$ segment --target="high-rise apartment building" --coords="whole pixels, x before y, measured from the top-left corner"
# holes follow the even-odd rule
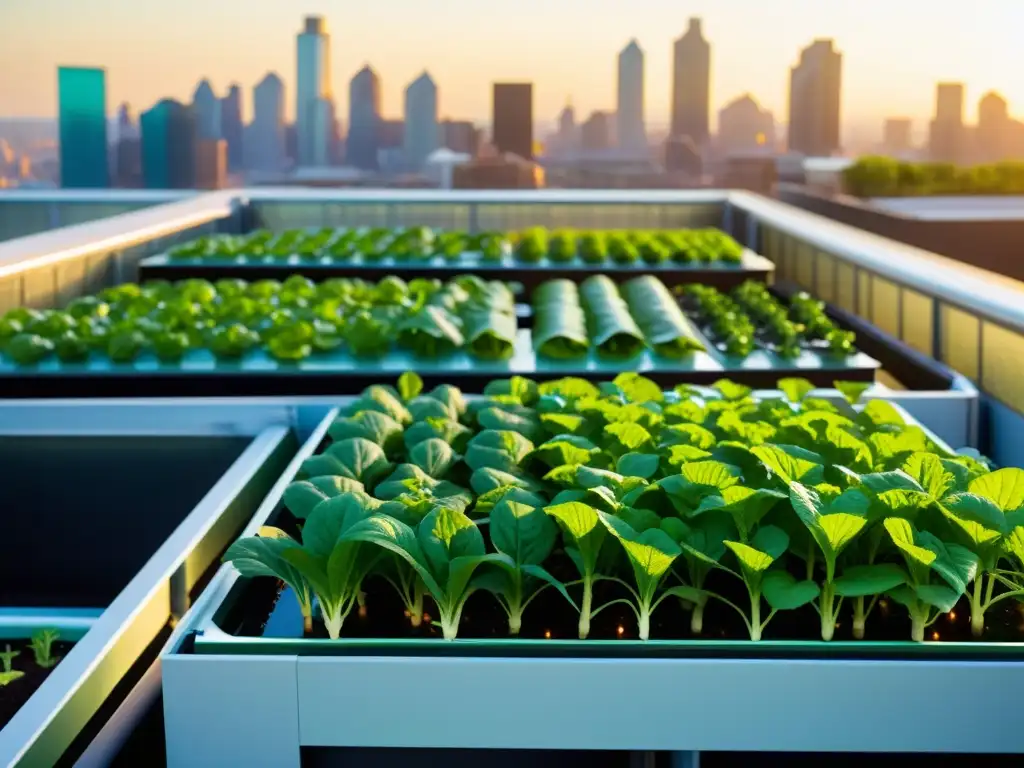
[[[244,162],[244,149],[243,145],[244,127],[242,112],[243,107],[242,103],[243,95],[241,87],[237,84],[232,84],[229,88],[227,95],[221,99],[220,109],[221,117],[221,137],[225,140],[227,147],[227,157],[228,169],[232,172],[236,172],[242,169]]]
[[[59,147],[62,186],[66,188],[105,188],[110,186],[106,109],[105,70],[96,68],[60,67],[58,71]]]
[[[710,132],[710,102],[711,46],[703,34],[701,18],[690,18],[687,32],[675,41],[673,55],[671,117],[670,135],[678,137],[689,136],[698,147],[706,145]]]
[[[620,148],[631,153],[644,154],[648,151],[644,114],[644,53],[634,38],[619,54],[617,70],[617,141]]]
[[[198,139],[216,140],[221,138],[221,104],[208,80],[204,79],[197,85],[193,95],[192,106],[196,122]]]
[[[530,161],[533,157],[533,138],[532,83],[494,83],[493,88],[492,125],[492,144],[501,153],[511,153]]]
[[[142,165],[145,187],[153,189],[195,189],[197,154],[197,123],[192,107],[166,98],[140,116],[141,134]]]
[[[348,165],[363,169],[373,170],[378,168],[378,154],[381,113],[381,89],[380,78],[370,66],[366,65],[350,80],[349,95],[349,123],[346,153],[346,161]]]
[[[889,118],[884,121],[882,149],[886,154],[898,157],[911,151],[913,147],[912,136],[912,120],[908,118]]]
[[[1009,158],[1012,128],[1007,101],[996,92],[989,92],[981,98],[978,108],[978,120],[975,135],[975,150],[973,154],[973,161],[984,163],[998,162]]]
[[[729,103],[719,111],[718,124],[717,145],[723,153],[774,151],[776,143],[774,117],[770,111],[762,108],[751,94],[744,94]]]
[[[440,147],[438,119],[438,96],[437,87],[429,74],[425,71],[408,86],[405,92],[404,160],[408,168],[414,171],[421,170],[430,154]]]
[[[471,121],[453,120],[445,120],[440,123],[441,144],[454,152],[467,154],[475,157],[479,148],[479,131]]]
[[[305,17],[303,31],[297,35],[297,70],[296,113],[297,165],[302,166],[326,165],[330,154],[328,138],[331,134],[331,127],[322,123],[333,110],[328,110],[322,102],[332,98],[330,71],[330,42],[325,20],[317,16]]]
[[[222,139],[200,139],[196,142],[195,179],[194,184],[197,189],[221,189],[226,186],[227,166],[227,142]]]
[[[117,132],[114,169],[114,184],[120,188],[138,188],[143,185],[142,170],[141,145],[139,128],[131,108],[127,103],[123,103],[118,109],[117,126]]]
[[[930,126],[928,148],[929,157],[932,161],[958,163],[965,161],[966,138],[964,122],[965,91],[962,83],[938,83],[936,91],[936,107],[935,116]]]
[[[286,133],[284,117],[284,86],[280,77],[275,73],[269,73],[253,88],[253,119],[248,132],[248,140],[245,145],[246,165],[253,170],[272,173],[280,172],[285,165],[286,153]]]
[[[580,127],[580,143],[583,150],[588,151],[599,151],[609,149],[612,145],[611,132],[612,134],[611,117],[607,112],[594,111]]]
[[[840,134],[840,121],[842,56],[831,39],[819,39],[801,51],[799,63],[791,70],[790,88],[788,150],[810,156],[831,156],[839,152],[841,147]]]

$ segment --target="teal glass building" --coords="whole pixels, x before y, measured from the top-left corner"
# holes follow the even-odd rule
[[[62,186],[66,188],[106,188],[110,186],[107,133],[105,70],[96,68],[60,67],[58,73],[60,162]]]
[[[142,166],[144,184],[147,189],[189,189],[195,186],[197,127],[194,109],[175,100],[164,99],[140,115]]]

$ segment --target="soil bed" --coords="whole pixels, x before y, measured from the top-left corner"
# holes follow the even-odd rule
[[[11,650],[21,652],[14,658],[13,669],[24,673],[24,675],[4,686],[0,686],[0,730],[6,725],[42,684],[57,665],[47,668],[42,667],[36,664],[29,639],[0,640],[0,648],[9,644]],[[52,655],[61,660],[70,650],[75,643],[69,642],[55,641],[52,646]]]

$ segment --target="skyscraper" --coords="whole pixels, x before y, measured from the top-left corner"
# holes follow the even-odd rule
[[[493,88],[492,143],[499,152],[512,153],[527,160],[533,160],[533,150],[532,83],[494,83]]]
[[[978,119],[975,137],[975,161],[985,163],[999,162],[1009,157],[1011,122],[1008,112],[1008,105],[1005,99],[995,92],[989,92],[981,98],[978,108]]]
[[[580,127],[580,142],[583,150],[594,151],[599,151],[607,149],[611,146],[611,118],[607,112],[594,111]]]
[[[410,169],[417,171],[421,170],[428,156],[440,146],[440,140],[438,126],[438,95],[436,86],[430,75],[425,71],[408,86],[405,92],[405,119],[404,140],[405,162]]]
[[[930,125],[929,138],[929,156],[932,161],[958,163],[963,161],[965,145],[964,112],[965,97],[963,83],[938,83],[936,90],[936,107],[935,116]]]
[[[379,125],[381,117],[381,91],[380,80],[377,73],[367,64],[350,80],[349,95],[349,128],[346,155],[347,164],[361,169],[374,170],[378,168]]]
[[[140,116],[142,152],[142,164],[145,187],[153,189],[190,189],[195,187],[197,152],[197,123],[193,108],[174,100],[164,99]]]
[[[61,182],[64,188],[106,188],[110,185],[107,136],[105,70],[92,68],[60,67],[58,73],[59,127]]]
[[[441,144],[454,152],[475,156],[479,148],[479,131],[471,121],[453,120],[443,120],[439,125]]]
[[[689,20],[689,26],[685,34],[674,42],[671,125],[670,134],[679,137],[689,136],[698,147],[707,143],[710,131],[710,97],[711,51],[710,43],[704,38],[701,19],[694,17]]]
[[[329,153],[327,138],[331,133],[328,126],[319,124],[329,112],[319,100],[331,100],[330,63],[330,43],[325,21],[322,17],[310,16],[305,18],[303,31],[297,35],[297,76],[296,109],[297,157],[298,166],[313,166],[326,164]]]
[[[912,120],[908,118],[889,118],[884,121],[883,132],[883,149],[887,154],[899,157],[909,152],[912,148]]]
[[[254,115],[249,134],[252,140],[246,143],[247,165],[254,170],[272,173],[282,171],[285,161],[284,84],[276,73],[269,73],[253,88],[253,101]]]
[[[142,186],[141,144],[138,126],[131,108],[127,103],[123,103],[118,109],[117,128],[117,141],[115,155],[115,183],[117,187],[126,188],[137,188]]]
[[[227,161],[229,171],[236,172],[242,168],[244,155],[243,146],[242,89],[238,84],[232,84],[229,88],[228,94],[221,100],[221,135],[227,145]]]
[[[198,139],[215,140],[221,138],[221,126],[220,103],[208,80],[203,79],[194,91],[192,104],[195,116]]]
[[[619,54],[617,72],[618,77],[617,90],[617,138],[619,147],[630,152],[646,153],[648,149],[644,117],[644,53],[634,38]]]
[[[750,94],[745,94],[731,102],[719,111],[717,143],[721,150],[727,153],[737,152],[772,151],[775,147],[775,137],[774,118],[771,112],[762,108]]]
[[[801,51],[799,63],[791,70],[789,116],[788,150],[810,156],[831,156],[840,150],[840,115],[842,54],[835,49],[833,40],[819,39]]]

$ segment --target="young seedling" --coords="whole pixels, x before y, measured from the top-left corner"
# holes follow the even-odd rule
[[[509,617],[509,635],[519,635],[523,613],[533,599],[549,586],[554,586],[576,608],[564,585],[541,566],[553,548],[558,534],[557,524],[539,508],[515,501],[516,491],[512,490],[493,506],[489,517],[491,541],[497,551],[509,559],[496,561],[489,574],[491,578],[481,581],[481,586],[492,592]]]
[[[969,591],[972,635],[978,637],[983,634],[986,611],[1001,600],[1024,597],[1024,487],[1024,469],[1005,468],[974,478],[969,482],[967,492],[952,494],[941,501],[940,508],[952,527],[957,540],[978,558],[978,568],[973,580],[973,588]],[[1003,560],[1009,560],[1016,568],[999,568]],[[1006,590],[998,594],[993,594],[997,583]]]
[[[828,641],[832,639],[844,595],[864,595],[864,589],[882,591],[894,588],[903,582],[876,584],[865,571],[837,578],[837,561],[843,550],[857,538],[868,524],[869,498],[855,488],[840,493],[836,487],[822,486],[812,489],[794,481],[790,486],[790,501],[798,517],[807,529],[823,557],[825,572],[817,607],[820,615],[822,640]]]
[[[727,551],[724,542],[734,535],[726,516],[704,515],[687,522],[675,517],[662,520],[661,527],[682,549],[688,578],[679,577],[682,582],[692,586],[694,594],[677,593],[686,607],[692,607],[690,628],[693,635],[701,635],[703,628],[703,617],[709,594],[704,587],[708,575],[713,568],[713,563],[718,563]]]
[[[386,515],[376,514],[352,527],[344,536],[347,541],[374,544],[383,549],[392,552],[411,566],[437,605],[443,635],[446,640],[455,640],[466,600],[481,586],[476,571],[486,564],[504,563],[506,567],[515,567],[510,558],[500,553],[486,554],[482,535],[476,524],[461,511],[441,507],[431,510],[414,529],[405,523]]]
[[[24,676],[24,672],[13,669],[13,662],[16,657],[20,655],[20,651],[14,651],[8,643],[4,652],[0,653],[0,664],[2,664],[2,672],[0,672],[0,687],[5,686],[18,679]]]
[[[249,577],[269,576],[278,579],[291,588],[297,599],[303,619],[303,628],[305,633],[310,633],[313,627],[312,610],[313,594],[311,586],[301,573],[283,556],[288,550],[301,548],[301,544],[293,539],[281,529],[270,526],[262,526],[256,536],[242,538],[231,544],[223,556],[223,561],[232,563],[242,576]]]
[[[589,634],[591,619],[597,612],[593,608],[593,587],[597,579],[597,561],[602,547],[608,536],[607,528],[602,524],[596,510],[587,504],[577,501],[571,501],[545,507],[544,512],[557,520],[562,529],[566,539],[566,552],[572,560],[580,575],[583,590],[578,627],[579,639],[586,639]]]
[[[916,642],[923,642],[925,629],[942,615],[953,608],[977,573],[978,559],[973,553],[959,545],[943,542],[927,531],[919,531],[908,521],[902,518],[887,518],[883,524],[892,542],[903,555],[907,569],[906,584],[887,592],[892,598],[907,608],[912,622],[911,637]],[[941,583],[934,583],[931,579],[933,572],[942,578]]]
[[[630,606],[637,618],[639,640],[649,640],[651,615],[664,599],[674,595],[689,600],[699,597],[698,591],[690,587],[680,586],[667,589],[657,596],[660,586],[682,551],[666,532],[657,527],[638,532],[624,520],[614,515],[598,511],[597,515],[607,529],[621,544],[628,558],[634,574],[635,587],[621,581],[634,600],[614,600],[605,605],[622,602]]]
[[[39,667],[48,668],[55,666],[60,659],[52,654],[52,645],[59,637],[59,632],[52,629],[41,629],[32,635],[30,646],[33,652],[35,662]]]

